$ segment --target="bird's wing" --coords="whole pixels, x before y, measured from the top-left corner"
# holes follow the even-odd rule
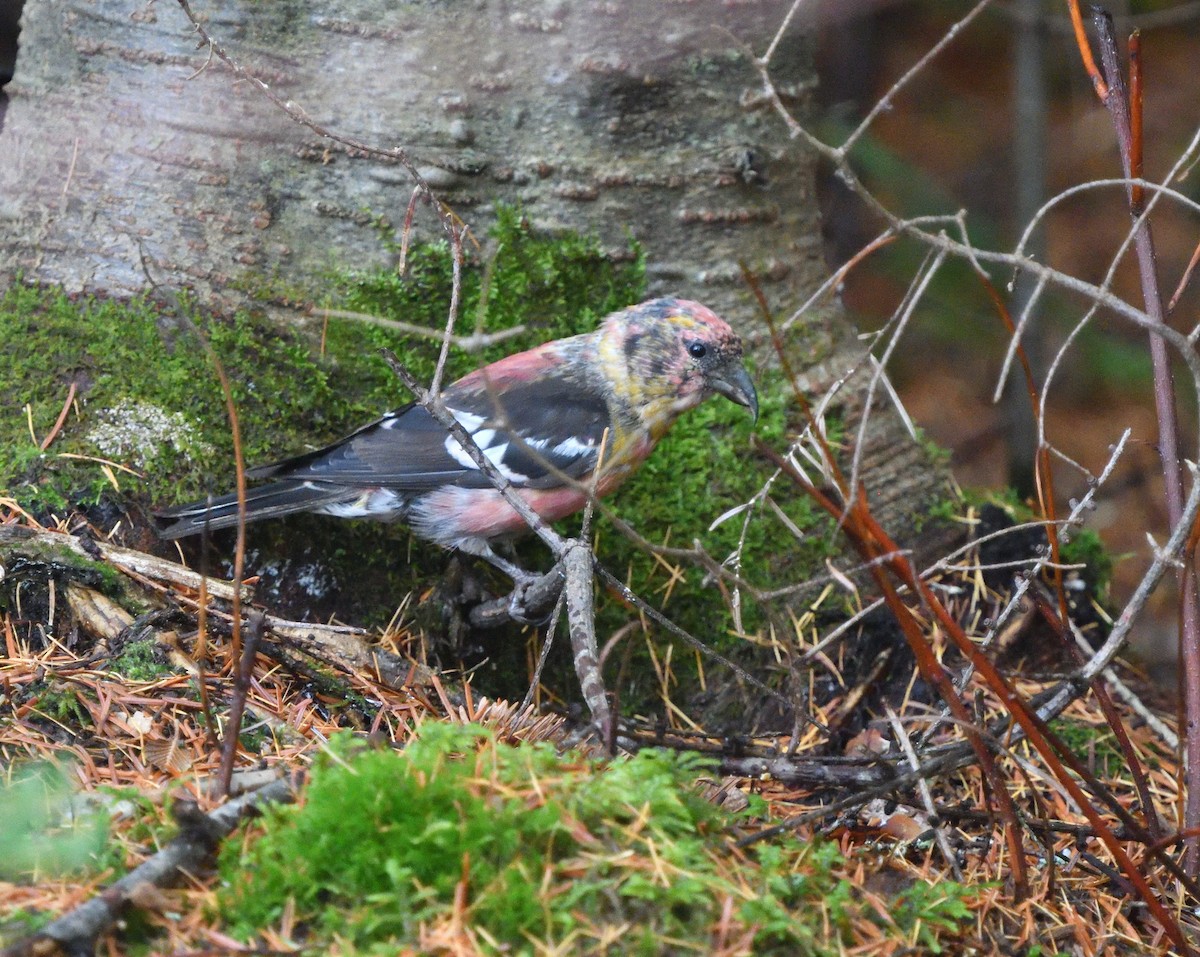
[[[448,389],[444,397],[449,409],[499,470],[517,487],[542,488],[560,484],[562,474],[578,479],[594,469],[605,429],[610,427],[610,412],[601,394],[584,389],[565,390],[561,381],[551,378],[506,383],[502,395],[479,389]],[[388,414],[331,446],[250,472],[252,478],[274,477],[358,487],[384,486],[400,490],[423,491],[446,485],[483,488],[492,484],[453,437],[422,407],[412,404]]]

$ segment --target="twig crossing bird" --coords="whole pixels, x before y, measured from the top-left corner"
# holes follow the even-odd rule
[[[464,376],[442,391],[443,403],[494,465],[540,517],[549,523],[583,509],[593,486],[598,497],[612,492],[634,472],[680,415],[715,393],[746,407],[757,417],[758,396],[743,363],[742,342],[725,321],[699,302],[660,297],[609,315],[595,331],[551,342],[505,358]],[[248,472],[248,477],[273,481],[246,491],[247,522],[302,512],[406,522],[417,536],[485,558],[518,582],[530,576],[492,551],[493,542],[528,532],[527,525],[460,445],[423,406],[413,403],[398,409],[327,447]],[[161,536],[171,539],[238,524],[235,493],[158,512]]]

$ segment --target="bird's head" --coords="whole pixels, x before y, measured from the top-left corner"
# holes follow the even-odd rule
[[[754,385],[745,367],[742,342],[728,323],[702,304],[684,299],[662,298],[641,303],[608,317],[602,332],[602,355],[606,366],[622,368],[626,395],[654,431],[665,430],[678,415],[698,404],[714,392],[748,408],[757,420],[758,400]]]

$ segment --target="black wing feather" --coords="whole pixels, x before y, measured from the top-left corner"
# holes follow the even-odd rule
[[[503,396],[451,387],[444,397],[449,408],[470,422],[482,445],[512,478],[515,485],[534,488],[557,485],[559,473],[578,478],[594,469],[601,437],[610,424],[609,410],[601,395],[582,388],[565,395],[561,380],[548,379],[506,384]],[[250,478],[272,477],[356,487],[386,486],[400,490],[423,491],[450,484],[466,487],[491,487],[491,483],[460,449],[455,456],[448,445],[449,433],[422,407],[412,403],[393,412],[326,447],[248,472]],[[501,428],[503,422],[520,423],[514,430]],[[507,446],[500,455],[496,450],[500,445]]]

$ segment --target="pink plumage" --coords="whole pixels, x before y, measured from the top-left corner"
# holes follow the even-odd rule
[[[599,497],[611,492],[633,473],[679,416],[711,394],[721,394],[757,413],[757,394],[743,364],[742,342],[728,324],[705,306],[688,300],[662,297],[610,314],[594,332],[550,342],[505,358],[466,375],[443,390],[443,402],[493,464],[541,518],[551,522],[582,510],[593,488]],[[249,472],[250,477],[273,480],[248,491],[245,519],[252,521],[304,511],[338,516],[406,521],[418,536],[486,558],[516,579],[526,574],[494,554],[491,542],[527,531],[524,522],[462,448],[422,407],[410,403],[325,448]],[[158,512],[162,537],[173,538],[236,525],[239,519],[234,494]]]

